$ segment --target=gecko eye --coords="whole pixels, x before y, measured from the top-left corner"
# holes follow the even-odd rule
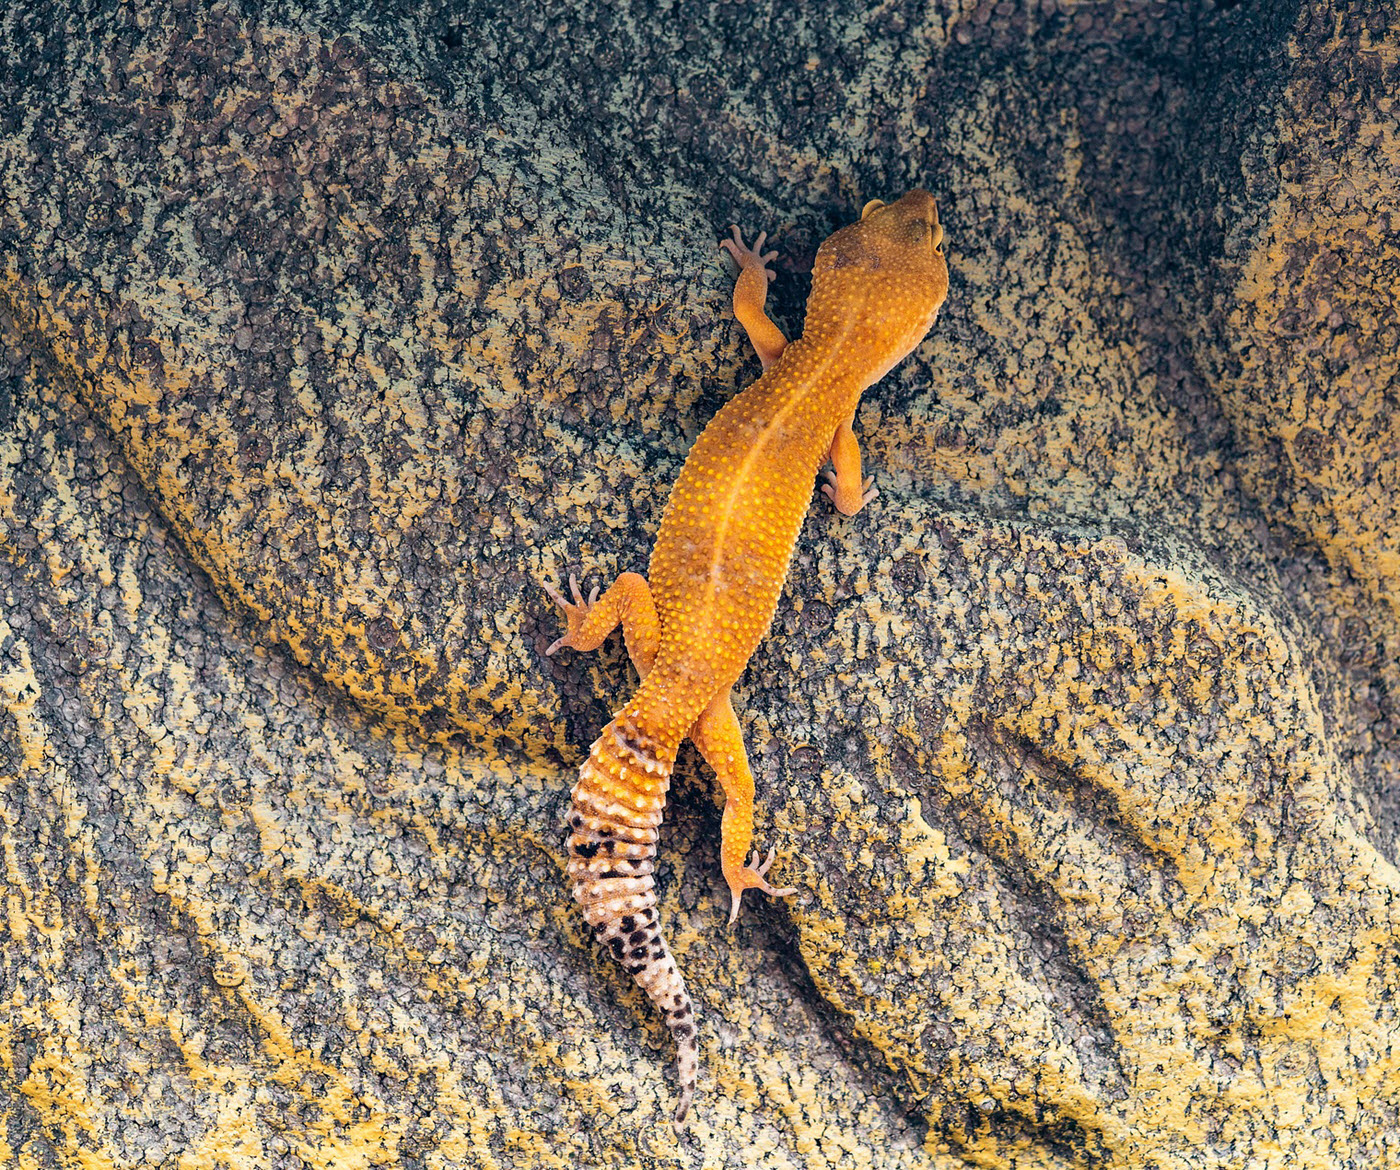
[[[862,220],[869,216],[872,212],[883,208],[885,205],[884,201],[877,199],[866,202],[862,210],[861,215]]]

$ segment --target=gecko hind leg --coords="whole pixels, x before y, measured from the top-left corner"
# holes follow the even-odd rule
[[[622,626],[625,645],[640,675],[645,678],[654,661],[660,638],[660,624],[648,583],[640,574],[624,572],[600,598],[596,585],[585,600],[575,576],[571,574],[569,580],[572,603],[547,582],[540,585],[549,598],[564,611],[567,625],[566,632],[546,649],[546,655],[552,655],[563,646],[586,652],[596,649],[618,625]]]
[[[752,840],[754,783],[738,722],[727,691],[715,699],[691,728],[690,737],[706,761],[715,771],[726,797],[721,826],[721,867],[731,892],[730,924],[736,920],[744,891],[755,888],[776,898],[797,894],[797,888],[776,888],[767,881],[766,874],[774,858],[772,849],[765,861],[756,867],[757,851],[744,863]]]

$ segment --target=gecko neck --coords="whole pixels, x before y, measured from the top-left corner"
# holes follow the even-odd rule
[[[811,336],[807,334],[790,342],[778,359],[749,389],[773,394],[775,410],[787,404],[800,403],[804,414],[810,414],[820,430],[829,431],[853,414],[861,395],[874,379],[866,376],[859,363],[852,362],[846,346],[846,331]]]

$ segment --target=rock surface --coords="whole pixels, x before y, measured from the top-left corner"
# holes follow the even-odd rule
[[[753,6],[414,5],[410,14],[349,4],[29,1],[0,16],[0,828],[7,887],[0,972],[0,1163],[18,1166],[1380,1167],[1400,1162],[1400,516],[1400,382],[1395,283],[1400,266],[1400,15],[1387,3],[842,3],[762,13]],[[851,522],[815,498],[774,628],[736,691],[781,880],[804,891],[727,929],[710,777],[683,753],[659,862],[663,917],[699,1010],[706,1078],[688,1131],[675,1137],[667,1035],[622,971],[593,953],[565,889],[559,818],[585,745],[633,683],[621,650],[543,658],[559,622],[535,582],[643,568],[669,484],[704,421],[757,370],[727,312],[729,277],[714,244],[731,221],[766,229],[782,254],[774,312],[797,331],[811,253],[865,202],[916,185],[939,196],[953,285],[938,327],[914,357],[867,395],[856,424],[882,496]]]

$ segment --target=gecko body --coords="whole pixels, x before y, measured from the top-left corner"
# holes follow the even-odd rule
[[[761,377],[719,411],[693,446],[668,500],[646,578],[626,572],[603,595],[584,598],[571,578],[572,602],[545,586],[567,618],[567,633],[547,649],[594,650],[619,623],[642,680],[638,690],[592,744],[571,796],[568,875],[587,922],[663,1013],[677,1045],[680,1098],[674,1119],[684,1120],[699,1076],[693,1004],[659,927],[652,877],[657,835],[677,750],[688,736],[718,776],[726,797],[721,828],[721,865],[731,892],[731,923],[747,888],[782,897],[796,891],[772,887],[765,876],[773,858],[745,860],[752,839],[754,783],[729,691],[771,623],[816,474],[828,457],[833,464],[822,490],[842,513],[855,514],[876,494],[861,473],[859,449],[851,426],[860,395],[917,346],[932,325],[949,286],[936,205],[929,193],[916,189],[889,206],[872,200],[859,221],[833,234],[817,252],[803,335],[790,344],[764,311],[772,253],[762,254],[763,234],[748,249],[739,233],[722,242],[740,265],[732,303],[765,368]]]

